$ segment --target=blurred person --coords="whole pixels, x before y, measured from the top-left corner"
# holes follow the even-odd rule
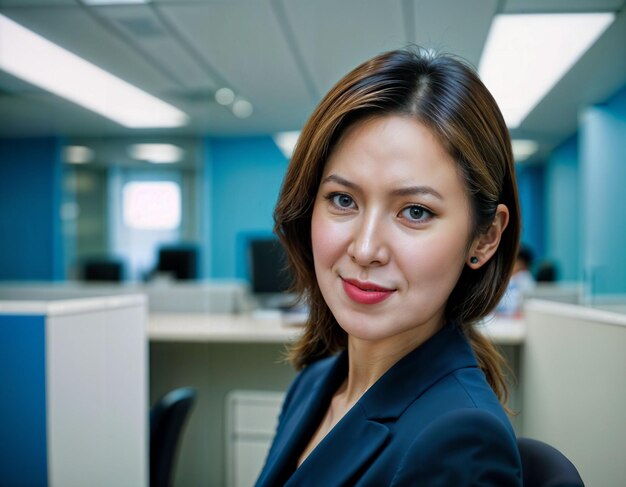
[[[525,294],[535,288],[535,280],[532,274],[531,269],[533,258],[533,254],[530,248],[522,244],[518,251],[514,266],[512,275],[504,295],[496,309],[496,313],[507,316],[521,316]]]
[[[509,133],[495,101],[472,69],[455,58],[417,50],[399,50],[379,55],[350,72],[326,95],[305,126],[289,166],[275,210],[275,230],[284,246],[296,281],[295,288],[311,307],[303,336],[290,350],[291,361],[301,371],[286,394],[275,437],[256,487],[293,486],[521,486],[521,466],[514,433],[505,411],[507,388],[502,370],[502,359],[492,344],[475,330],[474,325],[494,309],[506,288],[515,257],[520,233],[519,208]]]

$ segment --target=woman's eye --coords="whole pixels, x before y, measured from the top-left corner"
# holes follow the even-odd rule
[[[432,216],[432,213],[424,207],[417,205],[413,205],[404,209],[401,214],[404,218],[412,222],[418,222],[426,220]]]
[[[345,209],[351,208],[354,204],[354,203],[353,199],[349,196],[345,194],[336,194],[332,196],[332,200],[333,204],[340,208]]]

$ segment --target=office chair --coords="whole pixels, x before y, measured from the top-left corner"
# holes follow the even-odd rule
[[[197,395],[197,391],[192,388],[180,388],[171,391],[158,400],[152,407],[150,411],[150,487],[172,487],[173,471],[180,436],[186,419]]]
[[[584,487],[584,484],[575,466],[559,451],[555,448],[543,442],[528,438],[518,438],[517,441],[521,457],[523,474],[523,487]]]

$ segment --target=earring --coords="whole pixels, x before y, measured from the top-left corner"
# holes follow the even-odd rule
[[[473,256],[470,258],[470,262],[473,264],[477,264],[479,261],[479,259],[477,257]]]

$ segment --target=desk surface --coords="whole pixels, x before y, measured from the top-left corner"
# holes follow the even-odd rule
[[[276,343],[285,343],[298,339],[303,329],[300,325],[291,323],[293,319],[289,317],[285,319],[279,312],[258,313],[234,315],[228,314],[189,314],[161,313],[151,314],[149,318],[148,334],[150,341],[169,342]],[[526,332],[525,324],[522,319],[516,319],[495,317],[490,319],[479,325],[478,329],[491,338],[497,345],[520,345],[524,343]]]

